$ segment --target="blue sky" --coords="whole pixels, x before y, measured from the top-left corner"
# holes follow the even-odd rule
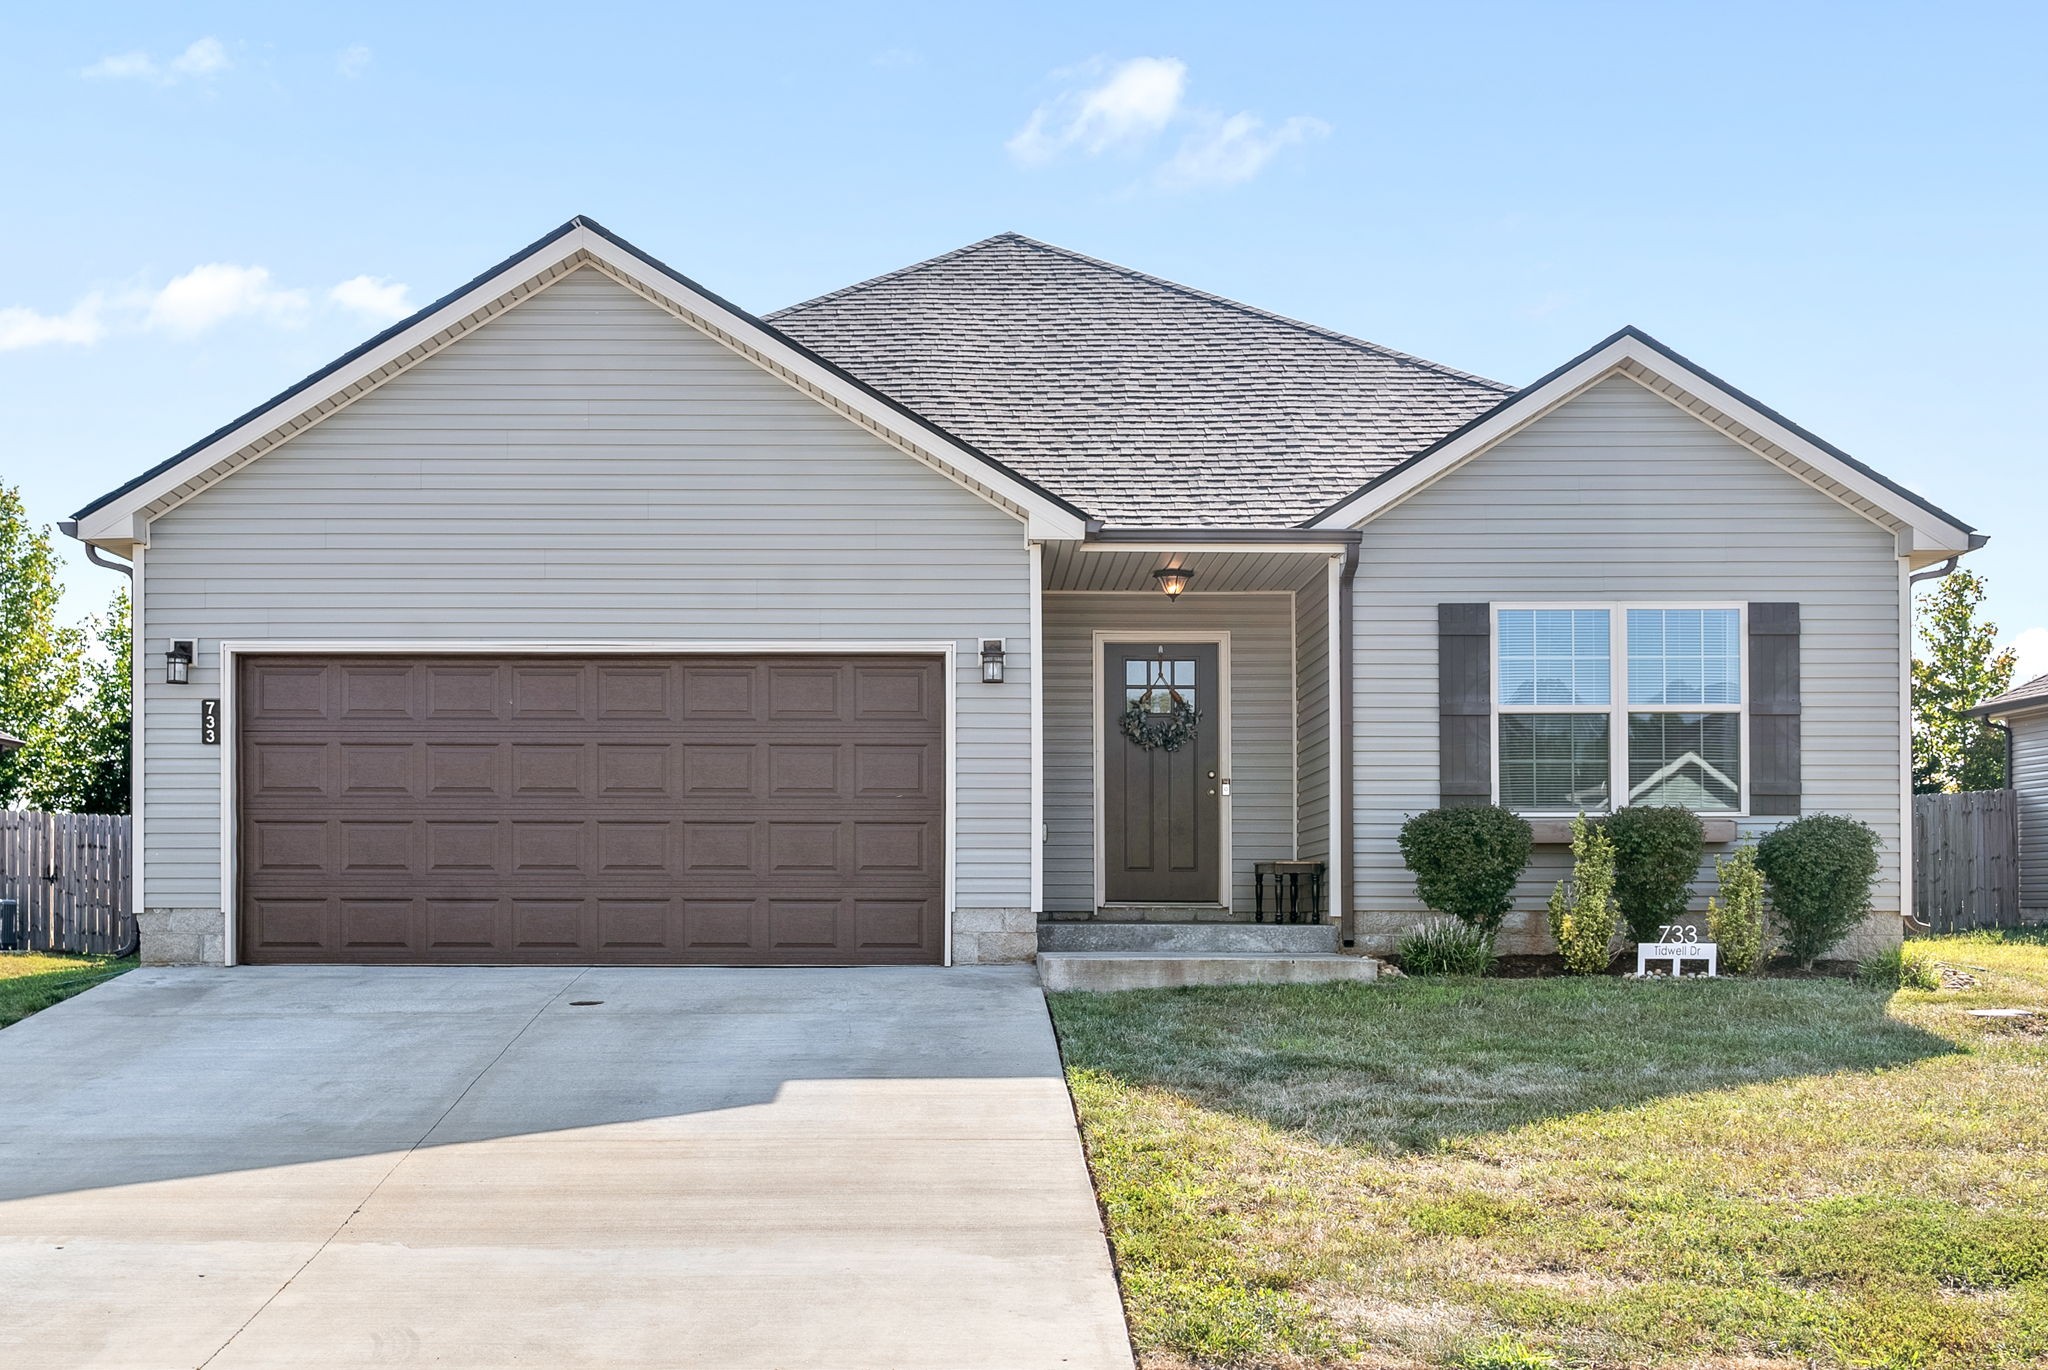
[[[2034,672],[2048,671],[2048,476],[2043,476],[2048,146],[2048,6],[1829,4],[1066,5],[606,5],[101,5],[12,14],[1,53],[0,479],[21,486],[37,519],[58,519],[572,215],[584,212],[737,302],[761,312],[1009,228],[1505,380],[1528,380],[1630,322],[1993,535],[1971,562],[1992,579],[1994,615]],[[99,603],[115,579],[76,561],[72,612]]]

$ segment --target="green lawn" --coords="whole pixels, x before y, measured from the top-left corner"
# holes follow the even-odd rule
[[[1146,1366],[2020,1366],[2048,1362],[2048,946],[2039,935],[1916,942],[1973,985],[1888,995],[1840,981],[1444,980],[1054,996],[1053,1007],[1135,1334]],[[2004,1021],[1968,1017],[1968,1007],[2033,1006],[2044,1016]]]
[[[10,952],[0,953],[0,1029],[135,967],[135,961],[100,957]]]

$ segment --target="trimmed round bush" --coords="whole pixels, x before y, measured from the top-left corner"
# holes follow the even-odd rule
[[[1765,877],[1772,907],[1781,926],[1783,947],[1804,970],[1841,941],[1867,915],[1879,862],[1879,838],[1867,824],[1847,816],[1820,814],[1802,818],[1770,832],[1757,845],[1756,860]]]
[[[1677,806],[1631,806],[1618,810],[1599,824],[1614,848],[1615,868],[1614,896],[1633,939],[1638,942],[1656,941],[1661,927],[1684,919],[1693,883],[1704,855],[1704,827],[1693,811]]]
[[[1500,806],[1442,807],[1414,815],[1403,825],[1398,842],[1406,865],[1415,876],[1418,896],[1426,906],[1485,933],[1490,940],[1511,908],[1515,886],[1530,857],[1534,837],[1528,822]]]

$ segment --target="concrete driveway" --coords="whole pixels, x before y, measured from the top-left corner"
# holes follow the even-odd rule
[[[1044,1004],[1028,968],[794,970],[246,968],[136,971],[0,1033],[0,1367],[573,1367],[1129,1367],[1125,1327]]]

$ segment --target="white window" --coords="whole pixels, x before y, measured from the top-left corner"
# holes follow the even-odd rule
[[[1518,812],[1561,815],[1601,811],[1623,804],[1680,805],[1707,813],[1739,813],[1744,809],[1743,610],[1738,606],[1569,606],[1497,606],[1495,613],[1496,798]]]

